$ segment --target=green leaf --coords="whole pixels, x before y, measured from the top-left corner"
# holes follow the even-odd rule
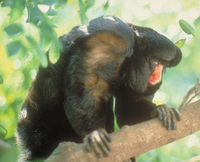
[[[181,19],[180,21],[179,19],[179,24],[181,28],[185,33],[190,35],[195,33],[195,29],[187,22],[185,20]]]
[[[10,13],[9,14],[10,18],[10,22],[14,22],[19,19],[22,15],[22,11],[17,8],[12,8]]]
[[[108,10],[109,4],[108,0],[103,6],[103,7],[106,11],[107,8]]]
[[[66,4],[67,4],[68,0],[58,0],[58,4],[56,6],[55,4],[55,9],[57,9],[59,7],[63,7],[63,9]]]
[[[57,0],[38,0],[39,3],[37,4],[42,4],[50,6],[56,5],[58,3]]]
[[[26,4],[25,0],[13,0],[13,2],[6,3],[9,4],[10,10],[9,17],[10,15],[10,21],[11,23],[14,22],[20,18],[24,13],[25,6]],[[7,0],[9,1],[11,0]]]
[[[83,2],[82,0],[77,1],[79,2],[79,10],[80,8],[79,13],[81,19],[81,23],[87,25],[88,25],[88,19],[86,15],[87,9],[87,8]]]
[[[40,33],[43,37],[46,37],[51,40],[56,38],[57,40],[57,36],[55,37],[56,34],[52,24],[51,20],[47,21],[46,19],[46,22],[43,22],[39,25]]]
[[[42,67],[46,68],[48,66],[48,62],[46,54],[44,53],[42,49],[31,35],[27,36],[26,37],[27,41],[28,41],[30,46],[34,53],[38,54],[40,58],[40,62]]]
[[[178,47],[181,48],[184,46],[186,39],[181,39],[179,40],[174,44]]]
[[[0,74],[0,84],[3,84],[4,80],[3,82],[3,78]]]
[[[32,23],[36,25],[38,25],[40,21],[41,22],[44,18],[43,14],[37,6],[34,7],[27,7],[28,11],[28,17],[27,21],[28,23]]]
[[[3,0],[2,5],[1,3],[1,7],[5,7],[10,6],[10,7],[14,5],[15,1],[13,0]]]
[[[40,46],[42,47],[43,51],[47,51],[49,48],[52,42],[52,39],[46,36],[41,32],[40,33]]]
[[[50,19],[53,27],[56,28],[58,27],[53,17],[52,19]]]
[[[95,1],[96,0],[85,0],[86,7],[89,8],[94,5]]]
[[[8,36],[15,36],[23,33],[24,31],[24,29],[22,25],[18,23],[13,23],[15,24],[11,24],[4,28],[5,31]]]
[[[196,26],[200,25],[200,15],[194,22],[195,27]]]
[[[56,41],[58,42],[54,41],[52,44],[52,45],[49,52],[49,59],[51,63],[56,63],[59,58],[60,54],[61,45],[60,41]]]
[[[4,127],[0,125],[0,138],[4,138],[7,134],[8,132]]]
[[[58,12],[50,7],[49,8],[48,12],[47,10],[47,15],[50,16],[54,16],[58,15]]]
[[[7,53],[8,51],[8,56],[12,56],[15,55],[21,50],[23,46],[21,42],[22,41],[17,40],[17,41],[10,42],[10,43],[6,45]]]
[[[45,21],[44,21],[39,25],[40,33],[41,37],[45,37],[45,39],[50,41],[57,40],[58,40],[58,37],[55,31],[53,26],[54,26],[52,22],[52,20],[51,20],[47,17],[45,17]],[[49,34],[50,33],[52,34]]]

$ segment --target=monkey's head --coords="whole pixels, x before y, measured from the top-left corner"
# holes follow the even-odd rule
[[[128,64],[128,68],[125,69],[126,77],[126,84],[128,81],[128,85],[137,92],[140,93],[144,93],[147,89],[148,87],[157,85],[161,83],[163,70],[166,68],[171,67],[178,65],[182,57],[182,54],[179,48],[171,41],[169,39],[150,28],[140,27],[129,24],[128,24],[133,31],[134,35],[134,51],[130,59],[128,57],[125,62],[124,61],[126,68]]]

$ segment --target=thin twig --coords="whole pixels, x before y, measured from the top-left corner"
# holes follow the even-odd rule
[[[200,156],[195,156],[197,157],[194,157],[184,162],[195,162],[200,161]]]
[[[178,108],[181,108],[191,103],[192,100],[199,95],[200,95],[200,91],[198,94],[198,92],[200,89],[200,82],[198,77],[197,79],[197,84],[192,88],[191,88],[185,97],[180,107]]]
[[[199,95],[200,95],[200,93],[196,93],[195,95],[194,93],[194,97],[193,95],[190,100],[187,100],[189,101],[185,104],[188,105],[190,103],[191,103],[192,100]]]

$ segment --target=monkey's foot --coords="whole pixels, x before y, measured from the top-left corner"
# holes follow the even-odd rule
[[[166,105],[160,105],[158,106],[157,107],[157,111],[159,119],[163,121],[164,127],[165,127],[169,130],[175,130],[177,126],[176,125],[176,118],[179,122],[181,120],[181,116],[178,110],[174,108],[172,108]]]
[[[84,143],[86,147],[87,151],[91,152],[92,150],[92,148],[99,159],[103,153],[104,157],[108,157],[109,155],[109,151],[111,151],[111,146],[110,148],[109,142],[111,142],[111,138],[105,130],[106,129],[99,128],[101,129],[96,130],[85,136],[84,141]]]

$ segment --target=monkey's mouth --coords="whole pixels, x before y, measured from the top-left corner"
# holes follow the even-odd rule
[[[148,82],[150,85],[154,85],[160,82],[161,82],[162,78],[162,75],[163,65],[159,64],[155,69],[154,71],[151,75],[148,81]]]

